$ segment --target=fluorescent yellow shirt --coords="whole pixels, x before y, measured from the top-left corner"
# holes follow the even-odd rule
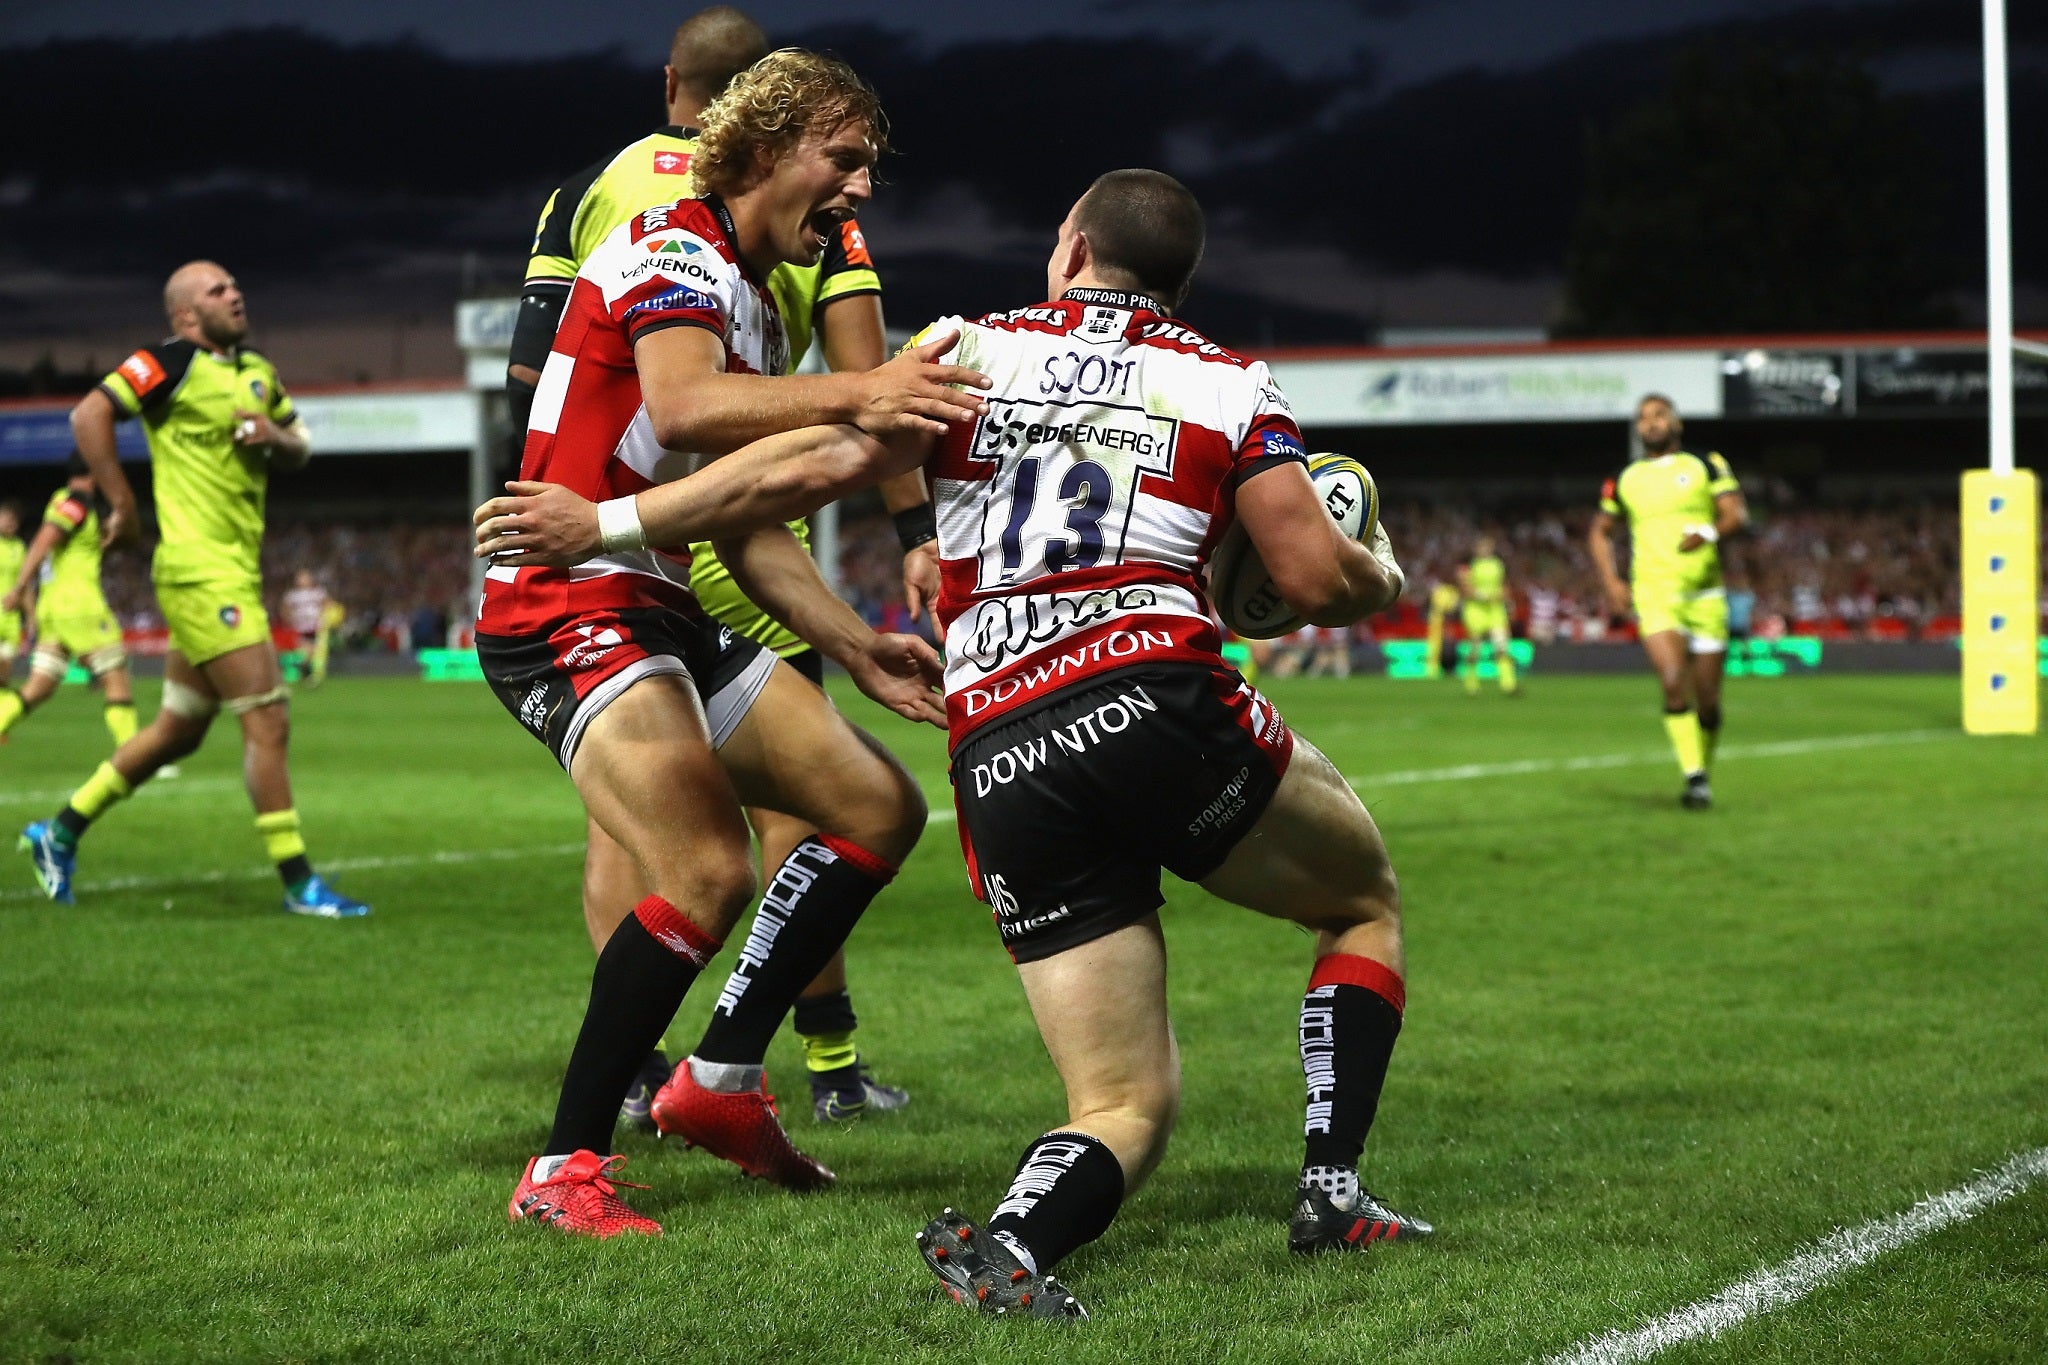
[[[50,617],[105,616],[108,608],[101,587],[102,557],[99,520],[90,500],[62,487],[52,494],[44,514],[45,524],[57,527],[63,536],[43,564],[37,611]]]
[[[1727,462],[1717,453],[1700,456],[1685,452],[1639,458],[1604,486],[1600,506],[1607,514],[1627,517],[1630,539],[1630,578],[1635,593],[1687,594],[1721,588],[1722,578],[1717,546],[1710,542],[1687,552],[1677,549],[1689,526],[1715,524],[1717,497],[1740,490]]]
[[[269,459],[261,448],[239,446],[232,440],[235,410],[261,411],[282,427],[296,419],[295,410],[270,362],[254,351],[239,349],[224,355],[205,350],[186,340],[176,338],[134,352],[99,384],[121,416],[142,418],[151,458],[160,541],[151,571],[158,583],[187,583],[259,577]]]
[[[1473,559],[1466,568],[1471,601],[1481,604],[1499,604],[1505,599],[1506,568],[1498,557],[1489,556]]]

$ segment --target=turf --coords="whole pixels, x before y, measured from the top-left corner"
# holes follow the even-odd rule
[[[2042,1047],[2048,792],[2041,741],[1962,739],[1952,679],[1851,677],[1734,682],[1716,811],[1683,814],[1646,679],[1533,677],[1526,701],[1381,680],[1279,682],[1271,694],[1357,783],[1383,825],[1403,879],[1411,958],[1409,1016],[1368,1160],[1371,1184],[1440,1224],[1436,1243],[1303,1263],[1283,1250],[1302,1105],[1293,1024],[1308,957],[1300,934],[1176,887],[1167,917],[1188,1099],[1168,1162],[1104,1240],[1062,1268],[1096,1316],[1076,1331],[974,1319],[938,1297],[909,1239],[945,1203],[985,1213],[1027,1137],[1061,1118],[1058,1089],[984,909],[968,898],[952,827],[938,824],[854,940],[851,970],[869,1058],[916,1097],[906,1113],[832,1131],[812,1125],[787,1037],[769,1058],[799,1138],[842,1173],[834,1192],[805,1200],[764,1189],[704,1155],[621,1138],[665,1239],[592,1246],[503,1221],[516,1171],[541,1140],[589,976],[577,900],[579,813],[565,779],[477,685],[338,679],[295,702],[294,768],[314,860],[377,911],[354,925],[286,918],[253,833],[229,733],[88,836],[75,910],[38,900],[21,863],[0,875],[0,1359],[53,1359],[1319,1360],[1528,1361],[1696,1300],[1842,1226],[1896,1212],[2048,1138],[2048,1051]],[[2048,1189],[2039,1187],[1715,1342],[1677,1349],[1670,1361],[2048,1357]],[[0,748],[0,818],[44,817],[107,747],[94,705],[69,689]],[[941,739],[844,700],[943,794]],[[699,990],[672,1035],[691,1042],[714,993]]]

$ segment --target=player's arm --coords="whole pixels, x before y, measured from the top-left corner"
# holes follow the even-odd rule
[[[958,340],[956,332],[942,335],[870,371],[816,376],[769,376],[726,373],[723,337],[702,325],[676,325],[641,331],[634,343],[635,366],[656,439],[665,449],[721,455],[772,435],[811,425],[851,424],[880,437],[903,431],[943,434],[949,423],[971,420],[986,411],[981,395],[952,386],[986,389],[992,381],[977,371],[937,362]]]
[[[21,611],[32,605],[35,585],[43,563],[76,529],[53,520],[46,519],[27,547],[21,569],[15,581],[0,599],[0,608],[10,612]]]
[[[687,477],[600,505],[556,484],[516,481],[505,485],[512,496],[490,499],[473,514],[478,555],[510,564],[573,565],[603,551],[680,548],[692,543],[739,536],[810,514],[819,507],[913,466],[924,457],[922,443],[904,435],[883,442],[850,425],[809,427],[771,437],[713,462]]]
[[[865,694],[906,718],[945,727],[945,714],[936,690],[943,674],[939,659],[929,644],[915,636],[877,634],[825,583],[814,560],[785,525],[774,525],[740,538],[718,538],[713,548],[746,598],[827,657],[844,666]]]
[[[238,446],[262,451],[274,469],[291,472],[304,468],[310,458],[312,447],[311,436],[302,419],[294,412],[281,422],[270,413],[238,409],[234,413],[235,424],[233,439]]]
[[[1316,626],[1346,626],[1386,608],[1397,599],[1406,582],[1382,530],[1376,530],[1374,549],[1347,537],[1328,513],[1301,462],[1277,463],[1251,474],[1236,490],[1236,515],[1250,537],[1275,586],[1289,606]]]
[[[912,620],[922,615],[938,594],[939,572],[934,515],[929,494],[921,469],[912,469],[883,481],[879,489],[886,510],[895,522],[904,552],[902,577],[905,599]],[[880,295],[863,293],[826,300],[819,309],[821,342],[828,367],[836,372],[873,370],[886,362],[886,337]]]
[[[103,387],[90,393],[74,407],[69,418],[74,441],[101,494],[106,498],[110,510],[102,526],[102,544],[108,545],[135,540],[140,528],[135,494],[119,463],[115,427],[117,409]]]
[[[1596,512],[1588,530],[1588,550],[1599,576],[1611,610],[1615,615],[1626,615],[1631,605],[1630,590],[1617,571],[1612,536],[1616,515],[1604,509]]]

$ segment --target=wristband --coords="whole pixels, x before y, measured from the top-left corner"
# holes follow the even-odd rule
[[[608,553],[643,550],[647,548],[647,538],[637,510],[636,498],[631,495],[604,501],[597,505],[597,520],[601,548]]]
[[[1720,538],[1719,532],[1713,524],[1708,523],[1688,525],[1685,529],[1689,533],[1698,535],[1705,542],[1710,544],[1717,543]]]
[[[935,505],[929,502],[895,512],[892,517],[903,552],[908,552],[937,539]]]

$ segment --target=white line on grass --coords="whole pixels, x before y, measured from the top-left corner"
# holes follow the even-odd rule
[[[1680,1342],[1715,1338],[1756,1316],[1786,1306],[1850,1270],[1964,1220],[2048,1175],[2048,1146],[2017,1154],[1996,1170],[1967,1185],[1924,1199],[1903,1213],[1839,1231],[1779,1265],[1761,1271],[1704,1300],[1630,1330],[1616,1330],[1591,1339],[1548,1360],[1545,1365],[1629,1365],[1647,1360]]]
[[[515,860],[528,857],[560,856],[583,852],[583,843],[468,851],[447,851],[419,855],[363,857],[325,860],[319,865],[322,872],[386,870]],[[182,875],[114,878],[80,883],[74,889],[81,893],[172,890],[196,886],[270,879],[278,875],[271,867],[194,872]],[[44,899],[44,893],[39,889],[0,891],[0,901]]]
[[[1644,750],[1631,752],[1548,759],[1534,759],[1362,775],[1346,775],[1345,780],[1356,788],[1462,781],[1533,774],[1586,771],[1671,762],[1670,750]],[[1796,756],[1820,752],[1926,742],[1958,736],[1959,730],[1928,729],[1721,746],[1718,759]],[[958,818],[952,809],[935,809],[929,814],[927,824],[951,824]],[[930,801],[950,799],[927,796]]]
[[[1630,752],[1548,759],[1535,759],[1363,775],[1345,777],[1353,786],[1385,786],[1472,780],[1494,777],[1594,770],[1670,762],[1669,750],[1643,750]],[[1828,751],[1918,743],[1957,736],[1960,731],[1931,729],[1814,738],[1779,742],[1723,745],[1718,751],[1719,759],[1795,756]]]
[[[220,776],[151,781],[135,793],[133,798],[206,794],[243,789],[244,784],[242,778]],[[0,807],[23,805],[39,806],[67,801],[78,790],[76,785],[67,788],[36,791],[0,792]]]

